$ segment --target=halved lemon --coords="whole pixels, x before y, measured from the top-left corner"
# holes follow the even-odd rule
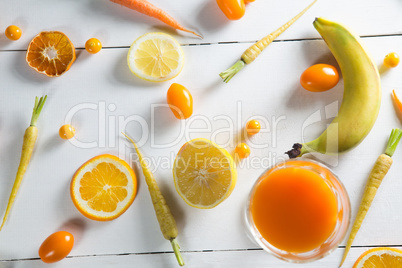
[[[158,32],[153,32],[141,36],[131,45],[127,57],[128,65],[132,73],[133,73],[140,78],[148,81],[157,82],[165,81],[176,77],[182,70],[184,63],[184,55],[179,43],[171,36],[167,34]]]
[[[70,192],[72,200],[77,209],[85,216],[91,219],[101,221],[106,221],[115,219],[125,212],[134,200],[137,190],[137,182],[135,174],[131,167],[124,161],[113,155],[104,154],[93,158],[82,165],[75,173],[71,182],[70,188]]]
[[[367,251],[362,254],[358,259],[352,268],[393,268],[402,267],[402,251],[398,249],[391,248],[385,247],[380,247],[378,248],[374,248]]]
[[[215,207],[227,198],[232,192],[235,186],[237,179],[237,174],[232,157],[227,151],[216,144],[206,139],[199,138],[190,141],[182,146],[175,160],[173,172],[175,186],[178,193],[188,205],[202,209],[207,209]]]

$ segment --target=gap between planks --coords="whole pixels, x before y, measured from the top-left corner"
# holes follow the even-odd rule
[[[110,257],[129,256],[146,255],[169,254],[173,254],[173,251],[161,251],[159,252],[148,252],[128,253],[94,254],[82,255],[68,256],[65,258],[76,258],[97,257]],[[256,251],[263,251],[263,248],[250,248],[246,249],[233,249],[211,250],[213,249],[207,250],[197,250],[181,251],[181,253],[210,253],[229,252],[233,252]],[[389,247],[402,247],[402,245],[366,245],[364,246],[352,246],[352,248],[368,248]],[[0,262],[10,262],[29,261],[33,261],[40,260],[40,258],[30,258],[12,259],[8,259],[0,260]],[[345,248],[345,246],[338,246],[339,249]]]
[[[220,45],[243,44],[253,44],[259,41],[260,40],[257,40],[253,41],[224,41],[220,42],[198,43],[189,43],[179,44],[184,47],[189,46],[201,46]],[[322,40],[322,38],[304,38],[300,39],[291,39],[275,40],[273,41],[274,43],[279,42],[294,42],[313,41]],[[399,34],[395,34],[373,35],[365,35],[359,36],[363,39],[368,38],[372,38],[395,37],[401,37],[402,33],[397,33]],[[24,49],[0,49],[0,52],[25,52],[28,50]],[[129,46],[111,46],[107,47],[102,47],[102,49],[128,49],[131,47]],[[74,49],[79,50],[83,50],[86,48],[82,47],[77,47]]]

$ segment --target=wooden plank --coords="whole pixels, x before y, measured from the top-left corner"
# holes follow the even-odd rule
[[[60,30],[69,36],[76,47],[83,47],[86,40],[92,37],[100,38],[104,46],[129,46],[138,36],[151,31],[165,31],[173,34],[182,43],[199,43],[243,41],[255,41],[273,31],[295,15],[311,2],[310,0],[296,1],[292,0],[272,1],[257,1],[248,5],[246,15],[240,21],[229,21],[218,8],[215,0],[177,0],[173,2],[168,2],[161,0],[150,1],[170,14],[186,27],[196,30],[204,35],[204,40],[196,39],[187,34],[177,33],[158,21],[112,3],[107,0],[56,1],[48,0],[34,1],[28,0],[17,0],[13,1],[0,1],[0,8],[2,14],[0,31],[4,31],[7,25],[16,24],[22,28],[23,34],[19,42],[10,42],[4,35],[0,35],[0,50],[26,49],[27,45],[32,38],[41,31],[48,30]],[[401,6],[400,1],[390,0],[380,1],[374,0],[341,0],[337,1],[318,1],[315,6],[287,31],[279,39],[292,39],[315,38],[319,36],[311,24],[315,17],[322,16],[342,22],[355,30],[359,35],[370,35],[401,34],[400,26],[402,19],[399,13]]]
[[[342,82],[333,90],[317,94],[305,91],[299,86],[299,76],[304,69],[316,62],[336,63],[322,40],[274,43],[251,65],[247,67],[228,84],[223,83],[217,74],[232,64],[248,44],[239,44],[184,47],[186,66],[178,77],[166,83],[146,83],[131,75],[126,64],[127,49],[107,49],[96,55],[80,54],[71,69],[63,76],[51,79],[36,73],[26,65],[23,52],[1,52],[0,79],[2,102],[0,109],[0,163],[0,211],[4,211],[19,159],[23,132],[29,121],[34,96],[48,94],[49,98],[38,125],[40,132],[36,150],[8,222],[0,236],[0,260],[31,258],[37,257],[37,248],[46,237],[73,219],[77,219],[86,227],[73,230],[78,239],[72,255],[113,254],[170,251],[170,245],[160,234],[146,187],[139,172],[140,187],[134,204],[122,217],[111,222],[95,222],[84,218],[74,207],[69,196],[69,184],[74,171],[89,158],[102,153],[120,154],[134,164],[135,156],[125,142],[118,137],[119,130],[125,130],[140,142],[144,154],[159,162],[155,174],[178,222],[180,232],[179,241],[184,251],[252,248],[256,246],[247,238],[242,217],[246,198],[254,182],[268,165],[283,158],[283,152],[302,139],[302,133],[309,139],[322,131],[326,120],[310,126],[303,131],[303,122],[314,112],[336,101],[340,102],[342,94]],[[180,147],[188,138],[201,137],[212,139],[231,151],[236,144],[234,137],[252,116],[260,116],[270,125],[265,125],[268,131],[253,138],[251,159],[257,159],[261,164],[246,165],[239,169],[239,179],[234,192],[224,203],[211,210],[200,210],[187,206],[176,193],[172,181],[171,169],[173,160]],[[367,176],[375,159],[383,150],[391,128],[400,126],[393,109],[390,94],[392,87],[401,90],[401,79],[398,70],[391,70],[383,75],[383,101],[378,121],[368,138],[356,149],[340,158],[333,168],[347,188],[355,211]],[[398,178],[402,171],[400,163],[402,152],[399,148],[395,154],[395,164],[384,182],[361,230],[356,238],[355,245],[401,245],[402,231],[400,227],[402,200],[400,196],[402,185]],[[181,125],[166,108],[157,108],[152,116],[152,104],[164,104],[167,89],[172,82],[182,83],[192,92],[195,103],[194,116],[184,124],[185,135],[180,135]],[[402,39],[398,37],[366,38],[365,41],[376,62],[380,63],[386,53],[402,48]],[[96,143],[94,148],[81,148],[57,137],[58,130],[73,109],[78,109],[73,118],[79,142]],[[111,130],[113,135],[110,139],[103,128],[103,117],[108,131],[113,119],[117,127]],[[211,123],[211,130],[205,131],[206,121]],[[258,144],[268,144],[268,148],[257,148]],[[143,133],[141,117],[147,124]],[[172,141],[166,149],[158,147]],[[243,259],[235,257],[234,264]],[[221,260],[231,261],[226,257]]]
[[[187,267],[201,268],[208,267],[256,267],[273,267],[290,268],[295,267],[295,264],[290,263],[280,260],[261,250],[241,251],[233,251],[201,252],[192,252],[183,254]],[[56,264],[58,268],[71,267],[84,267],[91,268],[100,267],[104,268],[115,267],[128,268],[134,266],[147,268],[156,267],[178,267],[172,252],[160,254],[146,254],[132,255],[110,256],[98,256],[78,257],[68,258]],[[343,253],[343,249],[338,249],[331,254],[315,262],[303,264],[297,264],[297,267],[320,268],[324,267],[333,268],[338,267]],[[39,260],[25,260],[23,261],[10,261],[0,262],[0,267],[5,268],[13,267],[14,268],[36,268],[43,267],[43,263]],[[357,259],[362,253],[370,248],[362,247],[364,248],[352,248],[344,264],[344,267],[351,267]]]

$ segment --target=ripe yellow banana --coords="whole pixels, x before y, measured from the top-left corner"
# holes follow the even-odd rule
[[[292,150],[286,152],[291,159],[313,151],[325,154],[335,154],[345,152],[357,146],[366,136],[372,128],[377,118],[381,102],[381,91],[380,78],[377,67],[362,45],[359,36],[352,33],[344,26],[338,23],[322,18],[316,18],[313,24],[326,43],[336,59],[340,67],[343,76],[344,84],[344,93],[342,102],[337,116],[323,133],[315,140],[302,144],[294,144]]]

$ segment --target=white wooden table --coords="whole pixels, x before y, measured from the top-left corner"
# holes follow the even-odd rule
[[[19,25],[24,33],[19,41],[12,42],[0,34],[0,215],[5,209],[19,160],[23,133],[29,121],[34,97],[45,94],[50,96],[39,120],[39,139],[30,165],[6,226],[0,234],[0,268],[47,267],[38,257],[38,249],[45,237],[62,228],[72,230],[76,237],[76,244],[68,258],[49,267],[178,267],[170,246],[161,235],[142,174],[138,171],[139,189],[133,205],[119,218],[110,222],[97,222],[87,219],[76,210],[70,199],[69,186],[72,175],[81,164],[92,157],[104,153],[119,155],[135,166],[136,162],[132,150],[118,134],[122,129],[141,142],[142,152],[154,160],[155,175],[178,223],[180,234],[178,238],[187,267],[295,267],[268,254],[247,238],[242,217],[246,198],[254,182],[266,167],[284,157],[283,153],[295,142],[315,137],[325,128],[326,120],[302,129],[304,121],[314,112],[342,99],[343,83],[325,93],[310,93],[299,87],[299,77],[303,70],[317,62],[337,64],[312,25],[314,18],[320,16],[342,22],[361,35],[375,61],[380,65],[385,55],[392,51],[402,54],[401,15],[402,2],[398,0],[349,0],[329,1],[321,0],[262,54],[252,65],[248,66],[227,85],[217,75],[232,64],[248,46],[292,17],[308,4],[308,0],[258,0],[248,6],[246,14],[240,21],[228,21],[218,8],[214,0],[171,1],[151,0],[186,26],[202,33],[206,37],[202,40],[174,31],[157,21],[104,0],[16,0],[0,2],[0,33],[11,24]],[[265,131],[252,138],[250,159],[264,160],[256,166],[246,162],[238,170],[238,182],[232,196],[213,210],[201,210],[188,207],[175,191],[171,173],[174,157],[183,143],[190,138],[203,137],[212,139],[229,150],[234,148],[238,134],[248,119],[257,115],[264,124]],[[379,117],[372,131],[360,146],[336,160],[333,166],[349,193],[354,216],[368,174],[377,156],[382,152],[391,129],[400,126],[389,94],[394,88],[402,94],[401,66],[382,74],[383,99]],[[402,247],[402,181],[402,146],[394,154],[394,164],[381,187],[352,248],[344,267],[350,267],[361,253],[372,247],[385,246]],[[147,83],[133,76],[128,69],[126,59],[129,46],[137,37],[151,31],[162,31],[172,34],[183,45],[186,61],[182,73],[173,80],[162,83]],[[76,47],[78,57],[69,71],[59,78],[48,78],[30,69],[25,61],[25,50],[32,37],[44,30],[59,30],[68,35]],[[182,125],[166,107],[154,107],[166,103],[166,91],[172,82],[183,84],[192,92],[194,99],[194,116]],[[58,137],[58,130],[70,114],[77,132],[76,137],[82,144],[73,144]],[[298,267],[338,267],[344,245],[322,260]],[[90,56],[83,48],[85,41],[93,36],[100,39],[104,47],[100,53]]]

